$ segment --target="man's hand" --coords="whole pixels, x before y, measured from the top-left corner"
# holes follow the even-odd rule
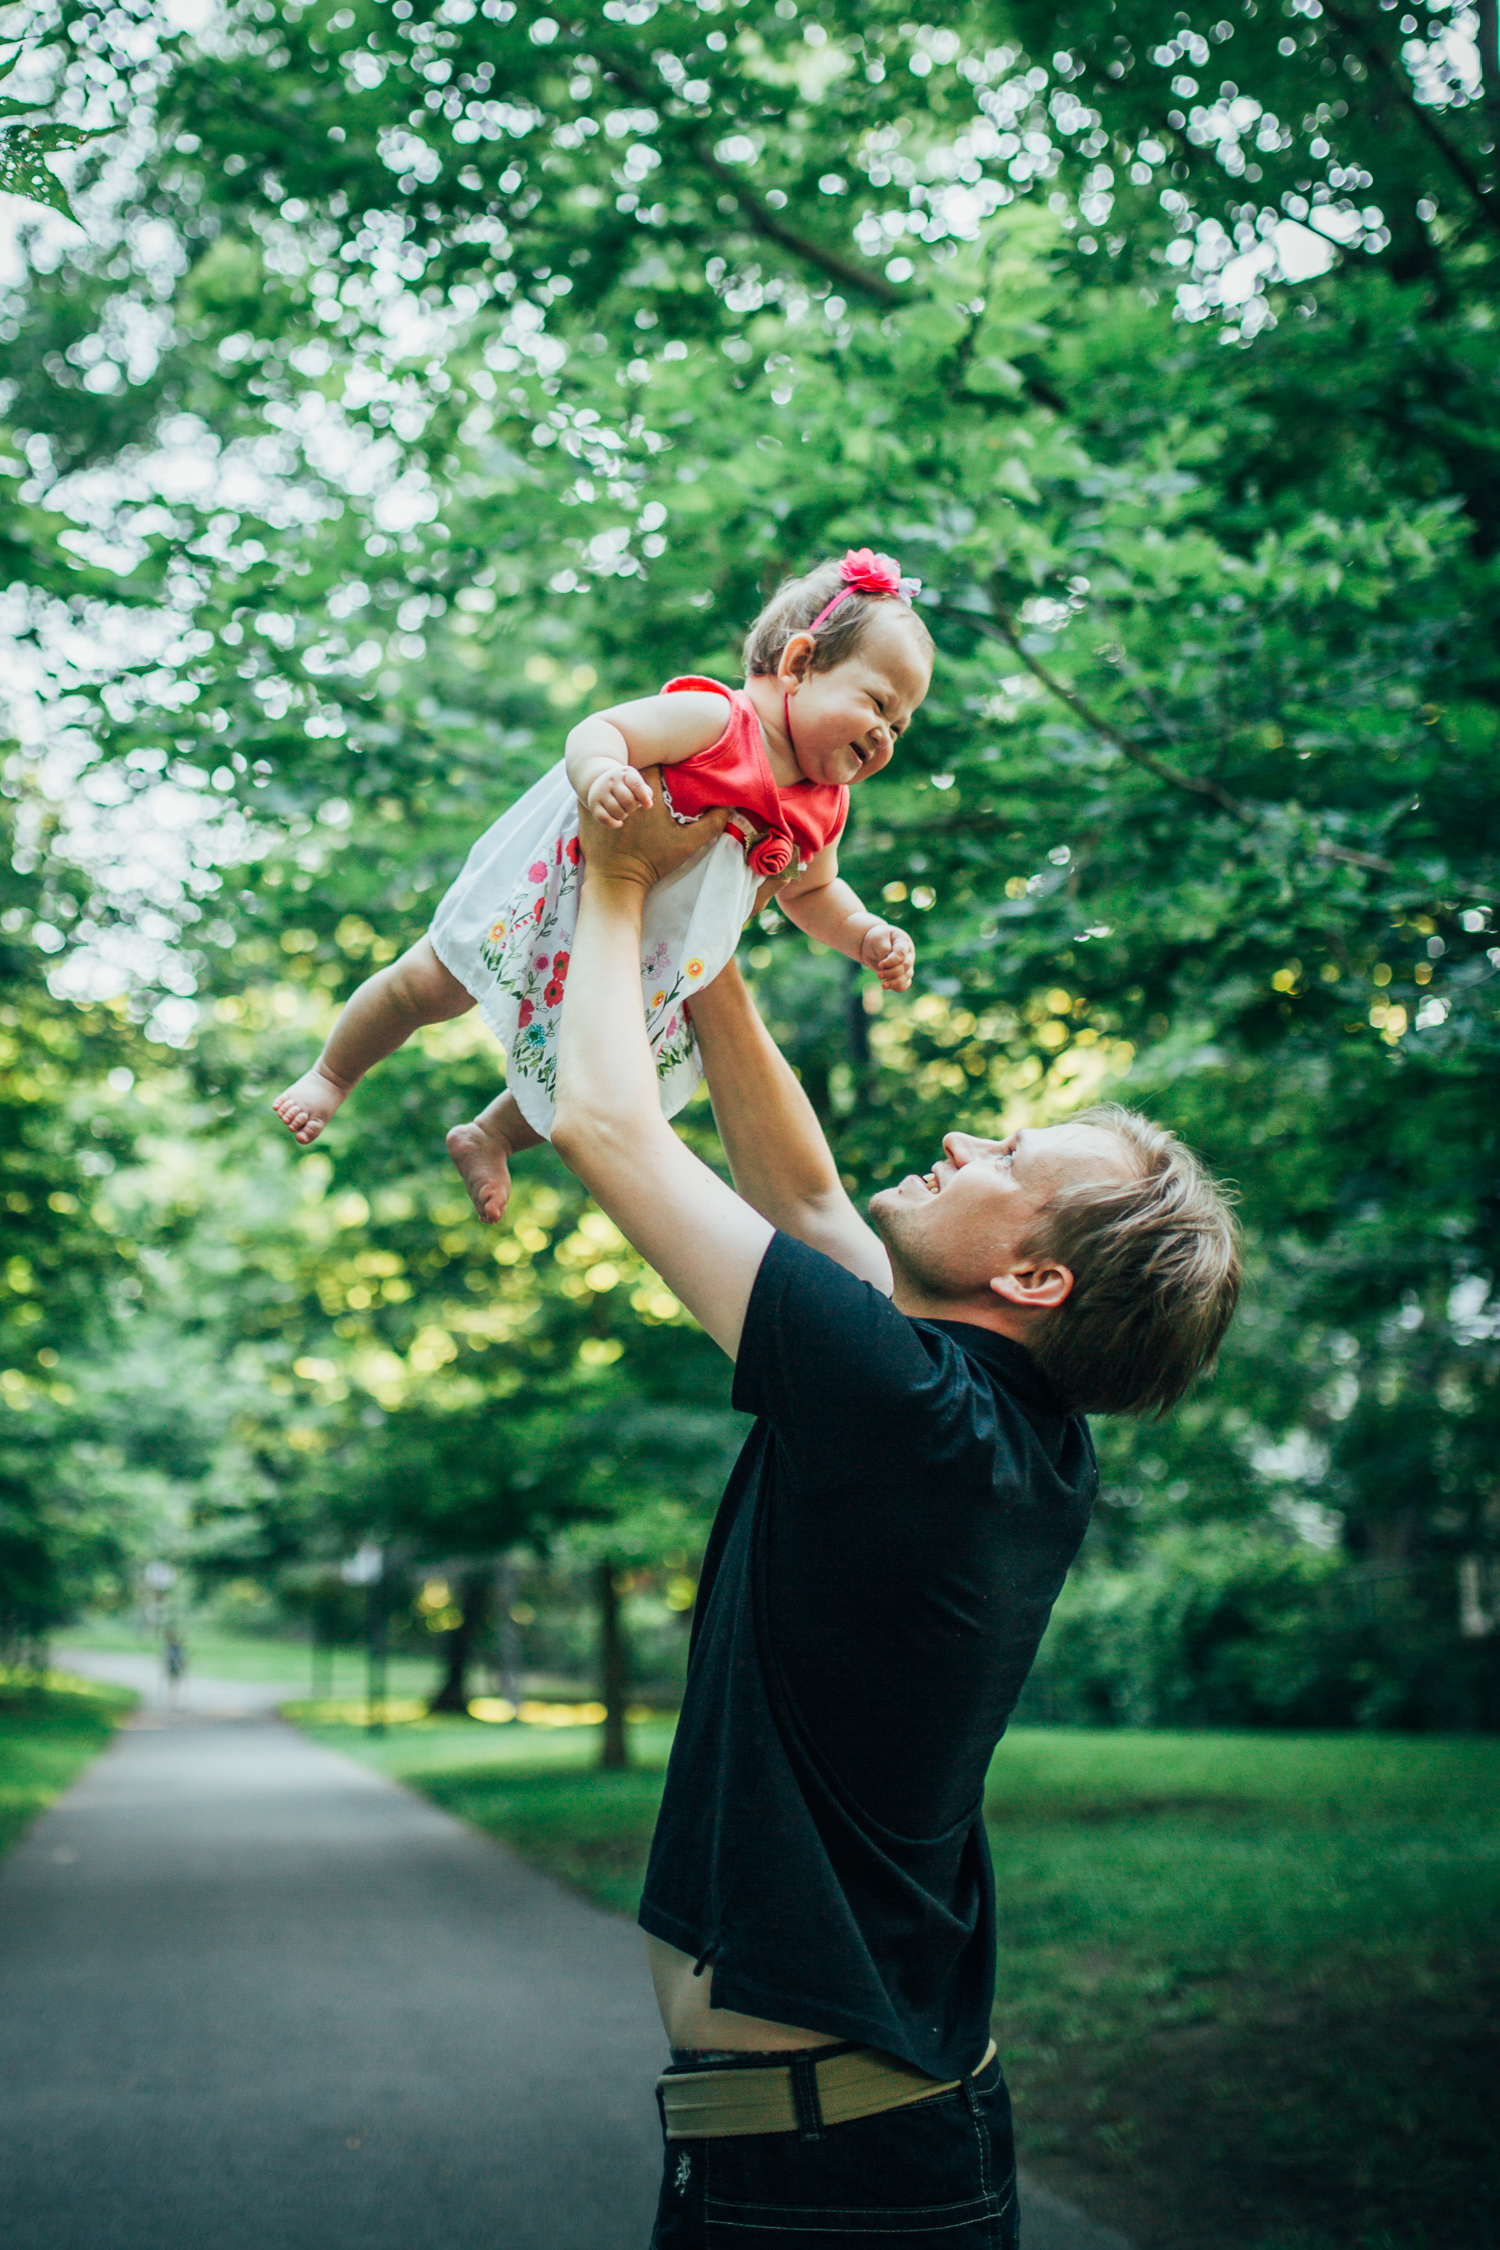
[[[866,932],[861,947],[861,962],[876,973],[882,988],[897,992],[908,990],[912,980],[915,957],[914,943],[906,933],[891,925],[878,924]]]
[[[808,1098],[766,1031],[733,961],[709,987],[693,994],[692,1013],[719,1131],[737,1191],[764,1219],[826,1254],[888,1295],[892,1285],[889,1261],[881,1243],[856,1212],[840,1180],[837,1166]]]
[[[611,828],[617,828],[652,803],[652,792],[643,775],[627,764],[603,767],[590,784],[584,800],[596,819]]]
[[[646,889],[669,877],[709,848],[720,836],[729,817],[729,808],[716,807],[686,825],[675,820],[667,807],[660,784],[660,768],[635,776],[648,790],[648,800],[622,825],[609,825],[580,800],[579,832],[587,869],[614,880],[633,882]]]
[[[773,1228],[686,1148],[662,1114],[658,1075],[648,1042],[641,984],[641,935],[648,891],[714,843],[729,817],[723,807],[681,826],[659,802],[613,830],[581,808],[579,827],[587,861],[560,1025],[553,1147],[619,1228],[730,1357],[734,1358],[754,1282]]]

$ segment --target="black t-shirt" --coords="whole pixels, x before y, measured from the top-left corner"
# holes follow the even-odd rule
[[[713,2004],[864,2043],[946,2078],[975,2067],[986,2043],[995,1969],[995,1887],[981,1809],[985,1776],[1088,1520],[1098,1474],[1086,1423],[1063,1409],[1025,1348],[976,1325],[912,1319],[824,1255],[778,1233],[753,1287],[735,1372],[734,1405],[757,1415],[716,1517],[698,1596],[688,1680],[638,1919],[647,1931],[714,1967]]]

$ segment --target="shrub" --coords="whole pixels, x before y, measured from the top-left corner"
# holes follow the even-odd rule
[[[1162,1533],[1130,1569],[1085,1564],[1065,1587],[1016,1716],[1043,1723],[1301,1727],[1500,1728],[1500,1645],[1459,1639],[1451,1569],[1363,1574],[1336,1554],[1324,1554],[1258,1529],[1211,1525]]]

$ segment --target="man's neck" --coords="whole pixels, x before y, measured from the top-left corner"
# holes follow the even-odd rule
[[[934,1295],[907,1281],[897,1274],[892,1293],[892,1302],[899,1311],[911,1318],[962,1323],[983,1328],[1025,1345],[1033,1316],[1006,1304],[989,1292],[958,1298]]]

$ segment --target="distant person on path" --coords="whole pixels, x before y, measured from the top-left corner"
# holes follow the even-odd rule
[[[718,831],[720,813],[683,832],[654,807],[620,832],[583,818],[586,869],[561,1034],[554,1144],[603,1208],[734,1361],[734,1404],[757,1418],[720,1506],[701,1577],[687,1685],[639,1914],[673,2062],[659,2083],[667,2155],[653,2250],[894,2241],[931,2250],[1017,2243],[1010,2104],[989,2030],[996,1961],[996,1895],[981,1806],[986,1773],[1087,1522],[1098,1473],[1082,1410],[1164,1410],[1213,1357],[1234,1308],[1241,1260],[1224,1197],[1172,1135],[1117,1107],[992,1141],[950,1132],[935,1166],[875,1195],[868,1226],[850,1203],[817,1120],[731,964],[691,1008],[735,1191],[690,1153],[661,1115],[637,972],[649,890]]]
[[[570,964],[579,893],[579,802],[608,827],[630,827],[654,802],[641,768],[658,768],[658,788],[681,823],[717,805],[736,812],[713,846],[649,898],[635,968],[663,1112],[671,1117],[693,1093],[702,1070],[687,1004],[732,957],[763,881],[774,878],[784,911],[810,936],[869,968],[890,991],[909,987],[915,955],[910,937],[864,905],[838,871],[838,841],[847,819],[850,789],[884,768],[929,688],[932,640],[911,605],[917,587],[891,558],[862,548],[781,586],[749,630],[742,689],[694,675],[673,679],[660,694],[608,706],[583,719],[567,736],[566,756],[479,838],[423,939],[350,996],[317,1062],[271,1105],[300,1144],[313,1142],[360,1078],[421,1026],[478,1009],[507,1054],[507,1089],[471,1123],[452,1129],[447,1144],[481,1219],[497,1223],[510,1196],[510,1158],[550,1135],[556,1079],[556,1035]]]
[[[181,1635],[175,1627],[169,1627],[166,1632],[163,1650],[163,1668],[166,1677],[168,1705],[176,1706],[181,1686],[187,1667],[187,1650]]]

